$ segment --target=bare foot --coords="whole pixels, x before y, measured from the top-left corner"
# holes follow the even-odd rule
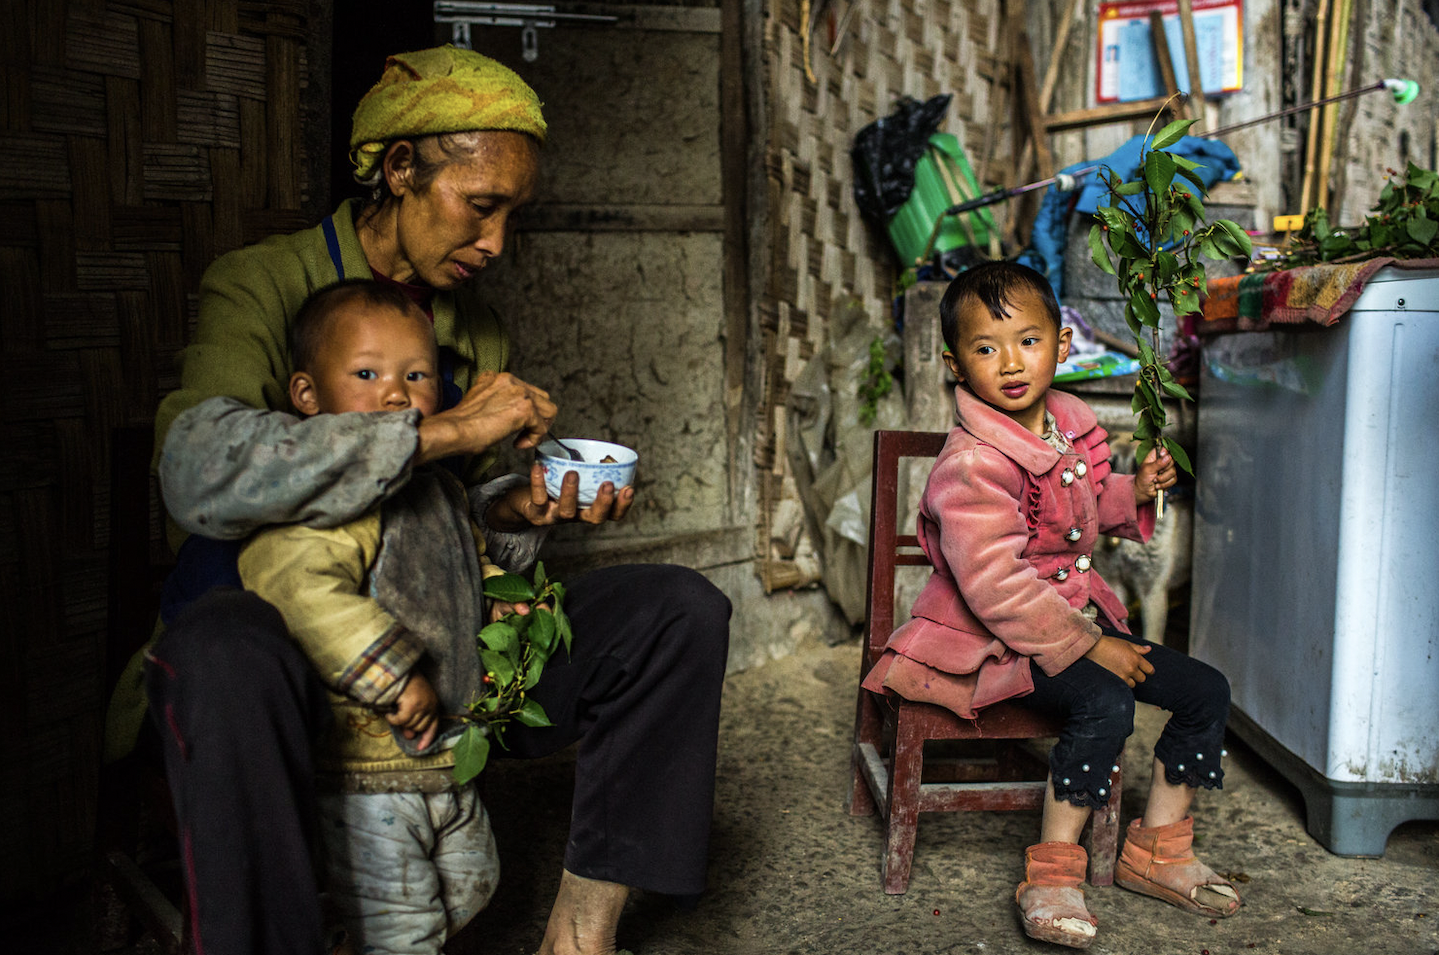
[[[540,950],[540,955],[613,955],[616,951],[616,928],[629,892],[628,887],[620,884],[585,878],[564,870]]]

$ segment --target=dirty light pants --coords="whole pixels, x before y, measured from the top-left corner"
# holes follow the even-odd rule
[[[165,747],[166,768],[185,840],[192,931],[199,952],[221,955],[291,955],[324,951],[317,889],[311,862],[316,838],[312,742],[330,717],[324,691],[286,632],[278,613],[254,595],[216,589],[178,615],[154,649],[146,675],[152,718]],[[729,601],[699,573],[668,565],[632,565],[602,569],[569,581],[566,606],[575,630],[574,656],[555,655],[535,692],[555,727],[507,732],[510,756],[541,757],[579,740],[572,819],[564,866],[576,874],[668,894],[696,895],[704,886],[714,782],[719,703],[728,644]]]
[[[326,868],[327,910],[341,924],[349,928],[354,951],[371,955],[438,955],[448,935],[456,933],[486,906],[498,883],[500,869],[497,850],[486,812],[473,785],[457,791],[434,793],[320,793],[318,800]]]

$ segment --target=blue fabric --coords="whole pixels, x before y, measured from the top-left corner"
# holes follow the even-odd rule
[[[238,571],[238,556],[244,540],[217,540],[191,534],[180,546],[174,568],[167,576],[162,589],[160,617],[168,628],[179,613],[207,592],[217,587],[244,588]]]
[[[345,274],[336,227],[332,215],[324,219],[322,223],[322,230],[325,237],[328,251],[339,280],[344,280]]]
[[[1125,181],[1137,180],[1142,169],[1141,148],[1149,137],[1134,136],[1118,149],[1102,159],[1077,162],[1059,171],[1070,176],[1080,169],[1097,164],[1102,167],[1084,177],[1074,190],[1060,190],[1054,184],[1046,191],[1034,224],[1029,247],[1020,254],[1018,261],[1038,271],[1049,280],[1058,299],[1063,302],[1063,267],[1066,250],[1068,219],[1072,212],[1091,215],[1102,205],[1108,205],[1108,192],[1103,174],[1106,167]],[[1233,178],[1241,168],[1232,150],[1217,140],[1186,136],[1164,150],[1200,164],[1194,171],[1208,189],[1218,182]],[[1178,177],[1177,182],[1182,188],[1189,185],[1187,180]],[[1081,253],[1088,254],[1087,245]]]

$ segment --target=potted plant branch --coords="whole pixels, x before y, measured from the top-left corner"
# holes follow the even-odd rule
[[[489,599],[530,605],[528,614],[510,613],[483,628],[476,638],[483,673],[481,694],[458,717],[468,722],[454,749],[454,780],[461,785],[478,776],[487,763],[492,741],[504,747],[503,734],[511,720],[532,727],[552,725],[542,706],[527,694],[539,681],[546,663],[561,644],[568,653],[572,639],[571,625],[561,606],[565,593],[562,583],[546,578],[542,561],[536,567],[533,582],[513,573],[495,576],[484,581],[484,593]]]
[[[1165,150],[1181,139],[1196,120],[1183,120],[1169,123],[1142,148],[1141,178],[1126,183],[1111,170],[1105,170],[1110,203],[1098,209],[1088,238],[1093,260],[1104,271],[1115,276],[1125,304],[1124,315],[1137,345],[1140,365],[1132,407],[1138,418],[1134,436],[1138,443],[1135,461],[1142,461],[1154,447],[1163,446],[1186,472],[1194,473],[1187,454],[1175,439],[1163,432],[1168,423],[1163,397],[1193,401],[1188,391],[1175,379],[1159,349],[1160,300],[1167,300],[1177,315],[1198,312],[1207,289],[1205,267],[1199,256],[1216,259],[1250,255],[1252,247],[1248,234],[1232,220],[1206,221],[1202,198],[1207,190],[1196,171],[1201,164]],[[1155,501],[1162,516],[1163,493]]]

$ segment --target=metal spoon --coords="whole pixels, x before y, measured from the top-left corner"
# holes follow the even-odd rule
[[[570,459],[576,461],[583,463],[584,459],[580,453],[557,438],[551,438],[556,445],[563,449]]]

